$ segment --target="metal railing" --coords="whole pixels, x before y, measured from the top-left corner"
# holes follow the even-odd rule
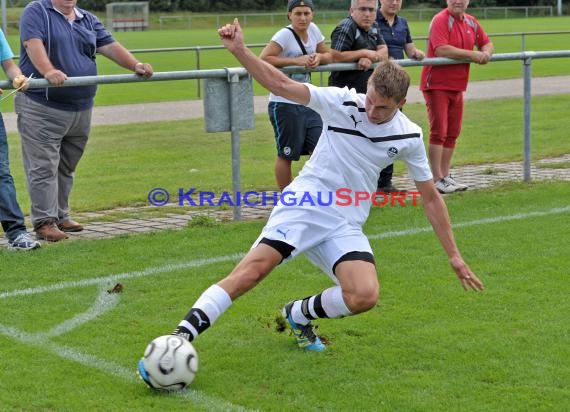
[[[211,46],[191,46],[164,48],[131,49],[130,52],[134,54],[151,53],[186,52],[194,52],[195,56],[195,70],[198,71],[202,70],[202,53],[210,51],[221,50],[225,49],[223,45],[215,45]],[[570,30],[564,31],[521,32],[495,33],[489,34],[490,38],[500,37],[504,37],[521,36],[521,52],[526,51],[526,39],[531,36],[556,35],[570,35]],[[201,78],[198,77],[197,79],[196,98],[202,98]],[[267,43],[255,43],[246,45],[251,49],[260,49],[265,47]],[[427,40],[426,36],[413,37],[415,41]],[[324,81],[322,73],[318,84],[322,86]],[[19,59],[19,56],[14,56],[15,60]],[[330,44],[330,41],[325,41],[325,43]]]
[[[187,51],[195,53],[195,70],[202,70],[201,64],[202,52],[206,51],[223,50],[225,46],[221,45],[216,45],[212,46],[192,46],[184,47],[162,48],[138,49],[134,49],[130,50],[133,54],[144,53],[181,52]],[[558,35],[570,35],[570,30],[565,30],[563,31],[522,32],[494,33],[488,36],[492,38],[499,37],[512,37],[514,36],[521,37],[521,50],[522,52],[526,51],[526,41],[529,36]],[[253,43],[246,46],[251,49],[260,49],[265,47],[267,43]],[[201,98],[201,84],[200,79],[197,79],[197,97]],[[415,41],[427,40],[427,36],[419,36],[414,38]],[[323,85],[323,78],[321,75],[320,85]],[[324,43],[330,44],[330,40]]]
[[[563,58],[570,58],[570,50],[555,51],[508,53],[492,55],[491,62],[500,62],[518,60],[523,62],[523,107],[524,113],[523,166],[523,179],[530,182],[531,176],[531,65],[533,60],[538,59]],[[162,72],[155,73],[152,78],[145,80],[141,77],[133,74],[75,77],[68,78],[61,87],[83,86],[88,85],[161,81],[215,78],[229,79],[228,72],[230,70],[233,76],[243,77],[248,76],[248,72],[243,68],[234,68],[230,69],[198,70],[192,71]],[[291,67],[286,67],[281,70],[286,73],[315,72],[323,72],[353,70],[357,69],[357,65],[353,63],[334,63],[336,64],[325,65],[309,70],[299,66]],[[465,63],[465,61],[445,58],[428,58],[421,61],[407,59],[396,61],[402,66],[444,65]],[[239,144],[232,144],[232,188],[240,188],[239,163]],[[44,79],[31,79],[29,88],[39,88],[54,87]],[[230,104],[232,112],[230,118],[238,119],[240,115],[240,108]],[[0,81],[0,88],[7,89],[13,88],[9,81]],[[232,129],[232,141],[239,140],[239,130],[236,137]],[[234,217],[241,216],[241,209],[234,210]]]

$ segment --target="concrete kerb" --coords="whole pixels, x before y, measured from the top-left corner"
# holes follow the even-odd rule
[[[85,225],[85,231],[71,234],[71,239],[94,239],[107,238],[125,234],[140,233],[168,229],[181,229],[186,227],[196,214],[206,215],[218,220],[232,220],[232,210],[222,210],[218,207],[197,210],[190,207],[181,207],[180,212],[169,213],[159,218],[138,218],[144,210],[153,206],[142,207],[122,208],[105,211],[78,213],[74,214],[74,218]],[[203,109],[201,101],[142,104],[94,108],[93,126],[117,124],[180,120],[203,117]],[[458,167],[453,170],[453,174],[461,181],[469,185],[470,190],[486,188],[505,181],[521,181],[523,177],[522,162],[505,163]],[[472,82],[466,95],[467,99],[484,99],[512,97],[522,97],[522,79],[504,81]],[[540,168],[542,164],[556,164],[570,161],[570,153],[559,157],[539,160],[531,165],[531,179],[536,180],[546,180],[553,179],[570,181],[570,168]],[[570,94],[570,76],[558,76],[554,77],[533,79],[533,95]],[[267,218],[271,210],[270,206],[249,207],[242,206],[242,219],[246,220]],[[395,186],[409,190],[415,190],[413,183],[406,175],[394,179]],[[267,102],[266,96],[255,96],[255,113],[265,113]],[[16,131],[15,114],[5,112],[4,117],[8,133]],[[408,103],[423,102],[421,94],[416,88],[411,90],[408,96]],[[107,221],[112,215],[123,213],[133,217]],[[6,239],[0,239],[0,246],[6,246]],[[173,106],[172,110],[165,106]]]

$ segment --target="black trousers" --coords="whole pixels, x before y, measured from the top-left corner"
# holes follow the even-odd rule
[[[389,186],[391,184],[393,172],[393,163],[382,170],[379,177],[377,186],[378,188],[385,187]]]

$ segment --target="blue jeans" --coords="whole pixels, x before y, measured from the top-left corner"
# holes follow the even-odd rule
[[[15,188],[13,179],[10,173],[9,166],[9,157],[7,137],[4,122],[0,112],[0,219],[2,227],[9,241],[13,241],[19,234],[26,231],[23,214],[17,201]]]

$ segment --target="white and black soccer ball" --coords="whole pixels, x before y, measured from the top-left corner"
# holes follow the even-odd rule
[[[144,356],[139,363],[139,375],[151,388],[167,390],[180,390],[186,388],[193,380],[198,370],[198,356],[196,351],[192,344],[184,338],[173,335],[165,335],[156,338],[149,343],[144,352]]]

